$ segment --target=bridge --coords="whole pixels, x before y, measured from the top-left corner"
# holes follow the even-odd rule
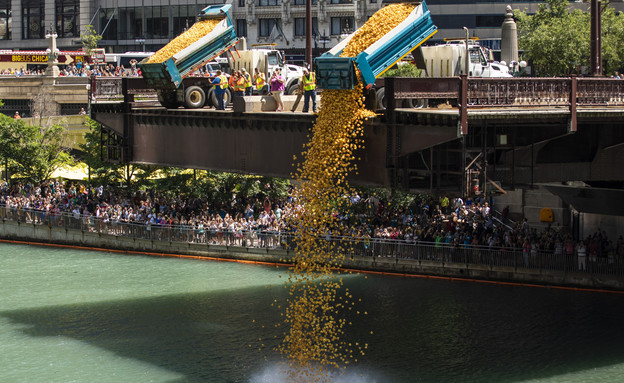
[[[375,106],[374,97],[367,97],[367,105],[378,110],[379,116],[365,122],[365,149],[359,153],[359,173],[351,178],[354,183],[462,193],[473,186],[472,178],[478,177],[491,188],[505,188],[549,182],[581,181],[599,185],[621,184],[624,179],[624,169],[614,165],[624,161],[624,129],[621,122],[624,115],[624,81],[610,78],[512,78],[496,79],[458,77],[430,79],[385,78],[385,100]],[[164,109],[155,100],[155,95],[140,78],[92,78],[91,111],[93,118],[104,125],[106,134],[103,138],[103,156],[114,161],[217,170],[287,177],[294,171],[293,156],[299,157],[316,117],[308,114],[294,113],[218,111],[211,109]],[[425,108],[404,108],[406,100],[427,99],[430,106]]]

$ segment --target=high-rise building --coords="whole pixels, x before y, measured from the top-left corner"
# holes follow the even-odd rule
[[[53,30],[57,32],[59,49],[81,49],[80,34],[88,23],[92,25],[103,38],[98,45],[110,52],[141,51],[153,51],[160,48],[195,22],[195,17],[201,9],[209,5],[224,3],[214,0],[0,0],[0,49],[18,49],[23,50],[46,49],[48,44],[45,38],[46,32]],[[248,44],[274,44],[277,49],[283,50],[292,61],[302,61],[304,56],[306,27],[305,16],[306,0],[233,0],[232,15],[238,35],[247,38]],[[479,37],[483,44],[498,50],[505,7],[509,4],[515,9],[526,9],[530,14],[537,10],[539,2],[527,1],[429,0],[428,5],[439,31],[431,41],[439,41],[445,38],[466,36],[463,27],[469,28],[471,37]],[[382,0],[312,0],[314,54],[316,55],[336,44],[342,36],[355,30],[382,6]],[[575,7],[588,8],[587,3],[573,3]],[[615,3],[616,9],[624,7],[623,3]]]

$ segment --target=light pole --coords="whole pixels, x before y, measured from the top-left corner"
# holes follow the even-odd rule
[[[465,44],[466,49],[465,68],[465,72],[466,76],[469,76],[469,72],[470,64],[469,66],[470,61],[469,52],[469,30],[467,27],[463,27],[466,33],[466,37]]]
[[[330,40],[328,36],[326,35],[326,31],[324,30],[322,35],[320,37],[319,42],[323,44],[323,50],[324,52],[326,48],[326,44],[330,42]]]
[[[48,57],[48,61],[47,62],[48,66],[45,73],[48,76],[54,77],[58,77],[59,75],[58,61],[59,51],[56,44],[56,39],[58,36],[55,30],[52,29],[52,26],[50,26],[50,30],[46,33],[45,38],[50,40],[48,49],[46,49],[46,53]]]
[[[312,25],[311,6],[312,0],[306,0],[306,39],[305,60],[308,65],[310,70],[312,70]]]
[[[142,52],[145,52],[145,39],[137,39],[135,40],[137,44],[141,44],[142,46]]]

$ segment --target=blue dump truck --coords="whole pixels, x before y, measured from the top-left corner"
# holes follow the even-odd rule
[[[352,89],[357,81],[356,70],[360,72],[362,81],[366,87],[371,87],[379,76],[409,53],[418,47],[437,32],[437,28],[433,23],[426,3],[422,0],[404,21],[362,52],[355,57],[339,57],[343,50],[357,31],[350,35],[344,40],[329,51],[315,59],[317,86],[322,89]]]
[[[221,20],[213,30],[167,60],[161,63],[147,63],[148,58],[139,63],[143,77],[150,87],[154,88],[157,92],[161,105],[167,108],[176,108],[181,105],[187,108],[200,108],[206,105],[216,105],[217,101],[212,88],[212,77],[191,76],[196,71],[238,43],[238,39],[229,13],[231,4],[213,5],[204,8],[198,16],[200,20],[211,19],[217,19]],[[229,89],[224,98],[228,103],[231,98]]]

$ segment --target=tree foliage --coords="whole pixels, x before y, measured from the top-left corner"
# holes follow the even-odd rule
[[[422,70],[417,68],[416,66],[410,63],[402,63],[404,64],[399,64],[395,67],[383,73],[381,77],[420,77]]]
[[[89,128],[89,132],[85,134],[85,143],[80,145],[81,152],[80,159],[88,165],[93,183],[111,185],[122,183],[126,185],[129,191],[154,189],[166,195],[175,196],[186,195],[184,196],[205,198],[220,206],[232,204],[234,196],[239,201],[257,197],[268,198],[273,201],[287,196],[290,184],[288,180],[268,177],[231,173],[184,169],[172,167],[159,167],[151,165],[117,164],[103,161],[101,151],[102,129],[101,125],[95,121],[87,118],[85,123]]]
[[[570,8],[567,0],[548,0],[538,6],[538,10],[533,16],[524,11],[515,10],[515,16],[517,23],[519,48],[524,51],[524,59],[532,61],[535,74],[546,76],[560,76],[579,72],[579,68],[589,66],[590,60],[590,13],[588,8],[584,10]],[[603,8],[602,15],[602,27],[603,73],[611,73],[619,67],[624,57],[624,51],[622,47],[624,35],[624,15],[616,12],[608,5]]]
[[[621,12],[617,12],[610,6],[604,8],[602,15],[602,47],[603,73],[607,74],[611,74],[617,71],[621,72],[623,68],[624,58],[624,14]]]
[[[82,152],[79,157],[88,167],[90,175],[94,182],[101,184],[111,185],[116,184],[124,184],[128,187],[138,188],[158,170],[157,167],[148,165],[126,164],[114,163],[103,160],[101,140],[102,140],[102,128],[100,124],[89,118],[85,118],[85,125],[90,129],[85,135],[85,143],[78,146]]]
[[[41,182],[50,178],[53,172],[61,167],[73,163],[73,158],[69,153],[69,149],[66,145],[66,128],[62,125],[58,124],[47,127],[41,127],[28,125],[22,120],[15,120],[4,115],[0,115],[0,153],[5,160],[10,163],[10,167],[21,176],[35,183]]]
[[[103,37],[97,33],[95,29],[92,25],[85,25],[85,32],[80,35],[82,43],[86,50],[87,54],[91,54],[92,51],[97,48],[99,42]]]

